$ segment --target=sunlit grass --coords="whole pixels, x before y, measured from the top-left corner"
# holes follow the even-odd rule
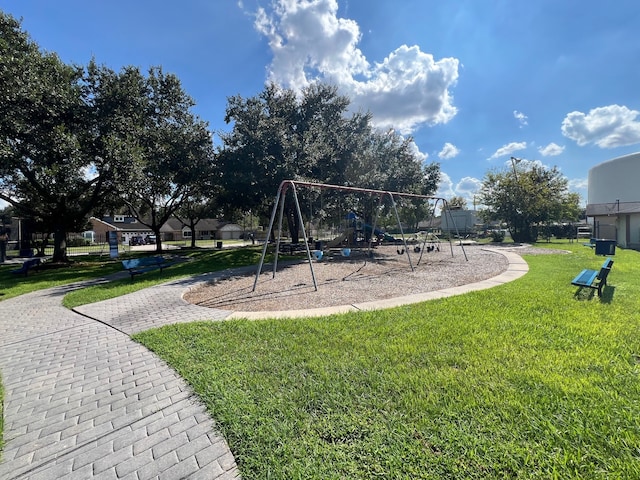
[[[30,272],[28,276],[13,274],[11,270],[18,269],[21,265],[11,264],[0,265],[0,301],[27,293],[48,288],[71,283],[78,281],[92,279],[114,273],[122,269],[121,262],[112,260],[107,256],[86,256],[81,258],[75,258],[67,265],[52,269],[45,269]]]
[[[135,338],[162,356],[191,383],[218,422],[233,451],[244,478],[640,478],[640,405],[639,360],[640,254],[619,249],[602,300],[587,291],[578,296],[569,281],[583,268],[598,268],[604,259],[579,244],[542,244],[574,250],[572,255],[526,256],[531,272],[517,281],[485,291],[388,310],[333,316],[318,319],[212,322],[170,326],[137,334]]]
[[[179,254],[181,258],[177,263],[161,272],[157,270],[136,276],[132,282],[128,273],[124,278],[107,283],[88,287],[77,290],[66,295],[63,300],[63,305],[68,308],[72,308],[85,304],[113,298],[177,278],[227,269],[257,264],[261,254],[260,247],[223,250],[182,250]],[[123,266],[119,263],[121,271]]]

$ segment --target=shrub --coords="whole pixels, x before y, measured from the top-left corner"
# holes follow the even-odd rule
[[[494,230],[492,231],[491,232],[491,237],[493,242],[500,243],[504,241],[505,235],[504,231],[500,230]]]

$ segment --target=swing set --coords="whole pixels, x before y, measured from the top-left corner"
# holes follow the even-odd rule
[[[295,207],[300,226],[308,263],[315,290],[318,288],[312,260],[318,259],[318,255],[312,253],[304,226],[304,221],[298,196],[298,189],[304,188],[339,191],[351,193],[363,193],[378,197],[378,206],[375,210],[375,214],[368,242],[368,255],[372,255],[371,251],[377,227],[378,213],[385,199],[389,199],[401,237],[402,248],[399,247],[397,251],[399,255],[406,254],[412,272],[415,270],[404,231],[399,216],[396,202],[396,198],[422,199],[428,202],[433,201],[432,221],[437,205],[441,203],[442,216],[447,215],[459,239],[459,233],[447,202],[444,198],[417,194],[326,184],[293,180],[283,180],[280,185],[277,192],[264,245],[256,274],[252,292],[256,290],[259,278],[262,272],[270,238],[273,231],[276,218],[278,215],[276,241],[273,265],[273,278],[276,274],[283,230],[282,226],[283,220],[286,194],[290,191],[293,197]],[[420,254],[417,264],[418,266],[425,251],[432,251],[437,247],[439,251],[439,239],[432,234],[427,234],[422,242],[422,246],[415,245],[414,252]],[[466,261],[469,261],[461,241],[460,244]],[[453,244],[449,236],[451,255],[453,257]],[[428,247],[427,242],[431,243]]]

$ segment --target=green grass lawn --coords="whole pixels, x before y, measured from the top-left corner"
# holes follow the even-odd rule
[[[569,282],[583,267],[598,268],[604,260],[579,244],[562,244],[575,252],[571,255],[526,256],[531,272],[517,281],[485,291],[388,310],[309,319],[214,322],[175,325],[140,333],[135,338],[167,360],[193,387],[206,404],[232,448],[244,478],[640,478],[640,343],[638,315],[640,304],[640,253],[618,249],[604,297],[573,296],[577,289]]]
[[[604,259],[580,244],[544,243],[539,245],[574,250],[572,255],[526,256],[531,271],[519,280],[488,290],[394,309],[309,319],[213,322],[174,325],[141,333],[134,338],[160,354],[190,383],[208,407],[230,445],[245,478],[640,478],[640,321],[640,252],[619,249],[602,299],[584,294],[577,297],[570,281],[583,267],[598,269]],[[190,260],[168,270],[73,292],[64,301],[69,306],[118,295],[174,277],[257,263],[260,249],[187,252]],[[121,270],[120,261],[86,261],[67,270],[41,272],[26,278],[13,279],[7,266],[0,267],[0,299],[37,289]]]
[[[128,276],[124,279],[78,290],[65,297],[65,305],[71,308],[81,304],[95,302],[107,298],[111,298],[175,278],[241,266],[258,264],[261,252],[260,246],[223,250],[201,249],[173,251],[165,252],[165,254],[179,255],[186,260],[160,272],[153,272],[137,277],[132,283]],[[0,301],[34,291],[84,280],[88,280],[109,275],[123,271],[121,260],[143,256],[155,255],[155,252],[135,252],[112,259],[105,255],[89,255],[71,258],[68,265],[60,268],[46,269],[31,273],[27,276],[11,274],[11,270],[19,268],[18,264],[0,264]]]
[[[123,269],[120,262],[112,260],[107,256],[85,256],[73,258],[67,267],[43,270],[36,272],[30,272],[28,276],[12,274],[10,270],[19,269],[20,264],[6,264],[0,265],[0,301],[31,292],[52,287],[95,278],[108,275]]]

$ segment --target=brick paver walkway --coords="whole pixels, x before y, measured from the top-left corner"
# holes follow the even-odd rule
[[[216,431],[214,422],[186,384],[172,369],[145,348],[131,340],[127,333],[179,320],[176,316],[149,321],[167,306],[139,304],[149,293],[126,296],[118,303],[123,317],[141,320],[133,327],[120,324],[116,328],[61,307],[61,298],[73,285],[44,290],[0,302],[0,369],[5,390],[4,449],[0,466],[0,479],[102,478],[109,479],[222,479],[239,477],[235,461],[225,441]],[[164,295],[169,304],[171,295]],[[140,314],[146,307],[147,316]],[[185,288],[178,283],[173,288]]]

